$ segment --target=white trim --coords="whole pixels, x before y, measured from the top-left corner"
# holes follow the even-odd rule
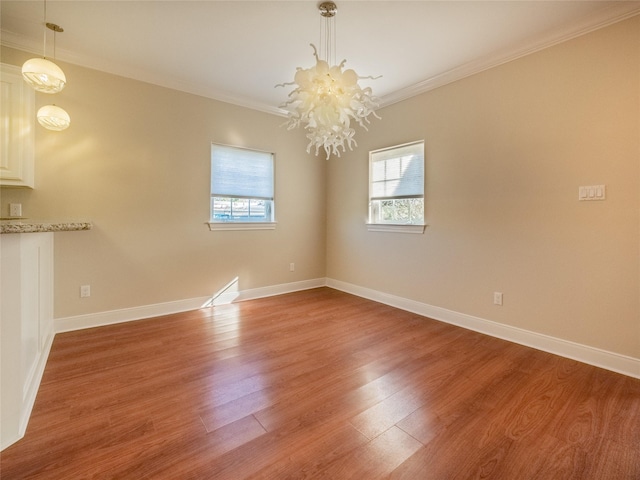
[[[325,286],[327,282],[325,278],[314,279],[240,291],[233,295],[215,295],[135,307],[61,318],[54,319],[54,333],[60,333],[132,321],[200,309],[211,305],[212,300],[215,300],[215,305],[265,297]]]
[[[532,45],[514,46],[497,53],[485,56],[402,89],[395,91],[380,98],[380,108],[386,107],[399,102],[427,92],[462,79],[551,47],[630,18],[640,13],[640,8],[633,2],[618,2],[607,10],[606,14],[600,11],[578,22],[568,30],[559,32],[554,31],[539,40]]]
[[[367,223],[367,230],[371,232],[389,232],[404,233],[419,234],[423,234],[427,225],[409,224],[383,224]]]
[[[489,55],[413,85],[380,97],[380,109],[494,67],[517,59],[635,16],[640,10],[635,2],[621,1],[615,3],[605,11],[599,11],[580,20],[566,30],[550,32],[547,36],[540,39],[532,46],[526,44],[509,47],[494,55]],[[287,115],[286,111],[279,107],[259,101],[221,91],[212,87],[211,83],[183,82],[174,78],[162,77],[135,68],[124,66],[115,61],[110,62],[99,56],[81,54],[58,48],[56,54],[58,60],[115,75],[201,96],[230,104],[283,117]],[[0,30],[0,45],[34,54],[42,50],[41,38],[31,38],[6,30]]]
[[[202,82],[181,81],[174,78],[163,77],[135,68],[131,68],[116,61],[109,61],[99,56],[82,54],[63,49],[57,48],[56,53],[56,59],[58,60],[114,75],[152,84],[175,90],[192,94],[245,108],[279,116],[287,115],[281,108],[242,96],[234,95],[212,87],[211,82],[200,83]],[[32,54],[42,54],[42,38],[26,38],[26,36],[3,29],[0,33],[0,45],[23,51]]]
[[[623,355],[589,346],[534,332],[434,306],[333,279],[327,278],[326,286],[437,320],[547,352],[636,378],[640,378],[640,359]]]
[[[152,317],[172,314],[197,309],[210,298],[208,297],[197,298],[128,308],[87,314],[69,317],[57,318],[54,319],[54,333],[60,333],[84,329],[143,319]]]
[[[318,279],[313,279],[258,288],[248,290],[240,291],[236,300],[241,301],[273,296],[321,287],[326,286],[326,278],[316,278]]]
[[[636,378],[640,378],[640,359],[623,355],[589,346],[538,333],[412,300],[329,278],[313,279],[240,291],[231,296],[216,295],[164,303],[63,318],[54,319],[54,332],[58,333],[130,321],[203,308],[211,305],[214,298],[216,305],[277,295],[326,286],[447,323],[568,358]],[[47,343],[45,360],[51,347],[52,340]],[[42,374],[39,369],[38,381]]]
[[[250,230],[275,230],[277,222],[205,222],[208,224],[210,231],[227,231]]]

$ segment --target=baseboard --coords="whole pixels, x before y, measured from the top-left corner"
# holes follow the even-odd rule
[[[437,320],[578,361],[636,378],[640,378],[640,359],[631,357],[515,327],[389,294],[333,279],[318,278],[302,281],[238,291],[230,289],[228,285],[215,295],[150,305],[63,318],[54,319],[54,332],[59,333],[131,321],[203,308],[208,306],[278,295],[308,289],[326,286]]]
[[[484,319],[392,295],[341,281],[328,278],[325,284],[329,287],[427,317],[540,350],[609,370],[635,378],[640,378],[640,359],[626,356],[592,347]]]
[[[237,299],[238,301],[242,301],[284,294],[326,286],[326,278],[320,278],[283,284],[264,287],[241,291]]]
[[[247,300],[276,295],[325,286],[326,278],[320,278],[239,291],[229,292],[229,285],[215,295],[135,307],[54,319],[54,333],[60,333],[132,321],[159,316],[199,309],[208,306]]]

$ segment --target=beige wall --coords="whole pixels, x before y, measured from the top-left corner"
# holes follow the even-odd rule
[[[327,161],[306,154],[304,134],[282,128],[283,118],[59,62],[67,75],[68,87],[55,97],[36,93],[36,107],[53,101],[68,110],[73,125],[65,132],[50,132],[36,126],[36,189],[28,190],[2,188],[1,209],[6,215],[9,202],[22,202],[25,216],[42,221],[91,220],[94,224],[93,231],[55,233],[55,314],[57,318],[201,297],[215,293],[237,275],[241,290],[325,277],[325,178]],[[210,232],[208,228],[211,141],[276,152],[276,227],[275,231]],[[1,62],[20,65],[32,55],[3,47]],[[91,284],[91,298],[79,298],[79,285]],[[296,262],[296,272],[289,272],[289,262]]]
[[[1,189],[3,213],[10,202],[22,202],[25,214],[37,220],[93,220],[93,231],[55,234],[55,318],[199,297],[212,294],[237,275],[242,290],[322,277],[326,277],[640,359],[640,17],[634,18],[382,109],[383,120],[373,122],[369,133],[358,131],[359,150],[329,161],[307,155],[304,133],[281,128],[282,118],[62,63],[70,84],[54,100],[72,115],[72,128],[59,134],[36,128],[36,190]],[[208,231],[209,146],[212,141],[276,152],[276,209],[278,225],[276,231],[216,232]],[[367,232],[367,151],[419,139],[425,139],[427,231],[422,235]],[[607,185],[606,202],[577,202],[579,185]],[[19,65],[30,55],[3,47],[2,62]],[[78,288],[90,283],[93,296],[80,300]],[[493,291],[504,292],[504,307],[492,305]],[[37,93],[37,107],[53,98]],[[288,272],[289,262],[296,262],[296,272]]]
[[[359,150],[329,162],[328,193],[327,277],[459,312],[640,359],[640,17],[634,18],[470,77],[381,110],[382,121],[374,121],[369,134],[358,133]],[[367,232],[365,225],[367,214],[367,166],[369,150],[421,139],[425,140],[426,172],[426,218],[429,225],[423,235]],[[607,184],[606,202],[578,202],[578,186]],[[504,306],[493,306],[493,291],[504,292]]]

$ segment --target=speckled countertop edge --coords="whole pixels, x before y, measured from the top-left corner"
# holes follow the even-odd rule
[[[18,222],[16,223],[4,223],[0,224],[0,234],[21,233],[61,232],[68,231],[77,231],[90,230],[92,227],[92,222]]]

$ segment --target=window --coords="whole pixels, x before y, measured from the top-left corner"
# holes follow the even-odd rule
[[[270,153],[220,145],[212,144],[211,155],[211,206],[210,229],[263,228],[273,228],[274,216],[274,155]]]
[[[369,230],[389,230],[414,231],[421,234],[424,230],[424,141],[412,143],[370,152],[369,171]],[[393,228],[393,226],[414,226],[418,228]]]

